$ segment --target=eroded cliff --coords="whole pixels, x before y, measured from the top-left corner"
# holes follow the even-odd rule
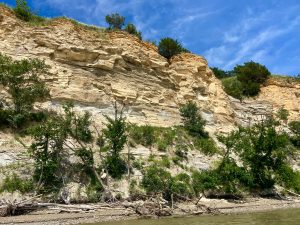
[[[209,68],[206,60],[202,57],[187,53],[173,57],[169,62],[163,57],[158,54],[156,47],[124,32],[108,32],[78,24],[64,18],[51,19],[46,25],[34,26],[23,22],[16,18],[10,9],[0,6],[0,51],[16,59],[27,58],[36,58],[43,59],[51,67],[49,74],[45,74],[43,78],[46,82],[51,94],[51,100],[39,104],[35,107],[59,110],[62,103],[67,100],[72,100],[75,104],[75,109],[79,111],[89,111],[100,126],[104,115],[111,115],[113,111],[113,102],[116,100],[126,105],[125,113],[129,122],[140,124],[148,124],[165,127],[180,124],[179,106],[189,100],[196,101],[207,123],[206,129],[212,134],[231,131],[238,124],[246,125],[250,121],[254,121],[264,115],[273,113],[282,106],[289,110],[291,120],[300,118],[300,84],[294,83],[288,84],[282,80],[274,79],[269,80],[268,86],[263,87],[261,93],[257,98],[241,101],[231,98],[223,91],[221,83],[213,74]],[[7,135],[2,133],[0,138],[1,148],[8,152],[7,146],[11,142]],[[4,89],[0,87],[0,97],[9,102],[9,97]]]

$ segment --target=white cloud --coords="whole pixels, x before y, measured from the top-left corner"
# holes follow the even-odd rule
[[[285,13],[269,10],[256,15],[254,19],[252,16],[253,11],[246,17],[235,24],[232,29],[224,33],[222,41],[220,45],[209,49],[204,53],[210,63],[225,69],[230,69],[239,63],[250,60],[261,61],[271,61],[272,54],[268,54],[272,51],[274,51],[274,47],[271,43],[275,40],[279,39],[283,36],[293,32],[295,29],[300,27],[300,17],[297,15],[291,18],[290,19],[289,9],[286,9]],[[286,15],[288,16],[281,16]]]

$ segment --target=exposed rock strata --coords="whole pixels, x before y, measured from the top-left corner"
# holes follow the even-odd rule
[[[272,78],[266,87],[262,88],[261,94],[255,99],[245,100],[241,102],[226,95],[219,80],[215,77],[209,68],[206,60],[202,57],[191,54],[182,54],[173,58],[170,63],[157,53],[156,47],[124,32],[109,33],[99,30],[89,29],[62,18],[52,20],[47,26],[31,26],[17,19],[9,9],[0,6],[0,52],[11,56],[15,59],[28,58],[37,58],[44,59],[51,68],[49,73],[43,76],[51,92],[51,100],[40,104],[36,107],[59,110],[63,100],[74,100],[77,111],[89,111],[98,125],[102,124],[104,114],[109,115],[113,113],[112,103],[117,100],[126,104],[126,115],[129,122],[141,124],[149,124],[159,126],[172,126],[180,123],[179,106],[189,100],[195,100],[200,108],[203,116],[207,121],[206,129],[212,134],[222,132],[229,132],[238,124],[246,125],[264,116],[272,113],[282,106],[289,110],[292,119],[300,119],[300,84],[286,83]],[[13,152],[5,145],[1,144],[0,149],[4,149],[1,154],[2,164],[12,160],[6,151]],[[0,97],[9,102],[8,96],[4,89],[0,86]],[[148,151],[139,147],[135,150],[139,156],[148,155]],[[8,140],[8,136],[1,133],[0,138],[0,143]],[[195,164],[203,168],[207,166],[199,159]],[[19,149],[23,149],[20,145],[16,145]]]

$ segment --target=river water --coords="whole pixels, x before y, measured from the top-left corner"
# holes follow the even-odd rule
[[[245,214],[224,215],[210,216],[203,216],[183,218],[175,218],[153,219],[143,220],[125,221],[111,222],[92,224],[95,225],[300,225],[300,209],[290,209],[286,210],[282,210],[266,212],[262,212]]]

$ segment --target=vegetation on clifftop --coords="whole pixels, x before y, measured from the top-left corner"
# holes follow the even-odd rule
[[[251,61],[245,63],[242,65],[238,65],[231,71],[224,71],[220,69],[215,67],[211,68],[217,78],[222,79],[223,88],[226,93],[234,98],[241,99],[245,97],[253,97],[258,95],[260,91],[260,87],[265,84],[267,80],[271,75],[269,71],[265,66],[255,62]]]

